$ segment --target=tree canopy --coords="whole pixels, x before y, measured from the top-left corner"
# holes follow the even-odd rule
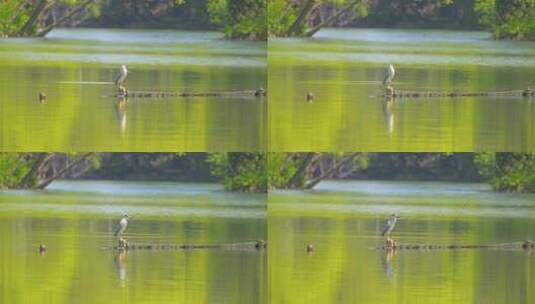
[[[56,179],[67,178],[134,180],[148,180],[221,182],[228,191],[266,192],[270,189],[310,189],[327,179],[425,180],[430,181],[488,182],[496,191],[535,192],[535,154],[511,153],[314,153],[244,153],[233,152],[229,153],[0,153],[0,188],[35,189],[43,189]]]
[[[44,36],[57,26],[81,26],[104,27],[137,28],[174,28],[197,29],[219,29],[223,31],[226,37],[233,39],[265,40],[267,36],[266,11],[266,0],[22,0],[2,0],[0,4],[0,35],[21,37],[34,36]]]
[[[535,0],[475,0],[475,10],[479,17],[480,22],[487,28],[492,31],[493,35],[499,39],[510,39],[535,40]]]
[[[85,18],[98,14],[100,6],[98,0],[3,0],[0,4],[0,34],[3,36],[16,36],[20,37],[29,36],[44,36],[56,27],[67,24],[76,25],[82,23]]]
[[[480,170],[481,174],[488,183],[497,191],[519,192],[535,192],[535,154],[530,153],[526,154],[522,153],[482,153],[477,155],[475,160]]]

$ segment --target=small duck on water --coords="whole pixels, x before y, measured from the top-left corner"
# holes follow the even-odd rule
[[[309,92],[307,92],[306,97],[307,102],[312,102],[314,100],[314,96],[313,93]]]
[[[39,92],[39,101],[40,103],[44,103],[46,101],[47,97],[46,93],[42,92]]]

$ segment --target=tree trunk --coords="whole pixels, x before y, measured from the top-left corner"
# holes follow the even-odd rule
[[[14,11],[15,13],[11,16],[10,20],[11,22],[15,22],[15,21],[24,10],[24,6],[27,4],[28,0],[24,0],[26,1],[21,1],[17,7]]]
[[[327,19],[327,20],[321,22],[306,32],[301,36],[306,37],[311,37],[323,27],[327,26],[331,24],[337,20],[345,13],[351,9],[356,5],[362,1],[360,0],[355,0],[343,8],[335,14]]]
[[[40,0],[40,1],[35,8],[30,17],[18,33],[18,36],[26,36],[31,28],[39,18],[42,13],[47,5],[48,1],[49,0]]]
[[[357,156],[360,154],[358,153],[352,153],[352,154],[344,158],[330,168],[326,171],[308,181],[305,186],[306,189],[311,189],[324,179],[329,177],[337,170],[344,165],[351,161]]]
[[[298,29],[302,26],[303,23],[307,18],[310,12],[313,10],[316,0],[308,0],[303,7],[299,15],[294,22],[289,28],[287,32],[286,31],[286,36],[292,36],[292,35],[297,33]]]
[[[95,1],[93,0],[87,0],[75,8],[74,8],[63,16],[59,18],[54,22],[51,24],[40,30],[37,34],[38,37],[43,37],[56,27],[62,24],[71,18],[86,7],[93,2]]]
[[[32,186],[31,183],[32,179],[39,171],[42,165],[46,163],[50,158],[52,154],[44,153],[38,153],[30,169],[22,179],[18,187],[21,188],[29,188]]]
[[[79,164],[93,154],[93,152],[89,152],[84,154],[70,163],[63,168],[56,172],[51,176],[39,182],[37,186],[35,187],[38,189],[43,189],[47,187],[50,183],[59,178],[63,177],[64,174],[74,167]]]
[[[302,163],[297,170],[290,180],[288,186],[291,187],[300,187],[299,182],[305,179],[303,177],[308,167],[313,161],[315,159],[314,157],[316,153],[312,152],[308,152],[310,153],[307,153]]]

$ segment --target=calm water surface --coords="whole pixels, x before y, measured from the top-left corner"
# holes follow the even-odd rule
[[[426,30],[338,29],[326,29],[319,32],[311,39],[275,39],[269,42],[269,107],[270,151],[352,151],[356,150],[375,151],[523,151],[535,149],[535,99],[517,97],[413,98],[398,99],[394,102],[385,102],[380,96],[383,92],[382,80],[384,67],[391,62],[397,70],[393,85],[396,89],[409,90],[463,92],[515,90],[535,87],[535,42],[493,41],[488,33]],[[306,101],[306,92],[311,92],[315,97],[312,103]]]
[[[270,244],[278,244],[269,248],[269,278],[271,303],[535,303],[535,253],[521,250],[460,250],[420,251],[387,253],[374,249],[378,245],[383,245],[385,238],[378,236],[388,215],[396,211],[401,217],[392,234],[392,238],[401,243],[466,244],[498,243],[535,239],[535,195],[493,193],[486,185],[474,184],[363,181],[359,182],[323,182],[313,191],[278,191],[270,194],[268,230]],[[314,244],[315,252],[306,254],[305,245]]]
[[[112,97],[116,89],[112,83],[120,64],[127,64],[129,71],[126,87],[133,91],[209,92],[217,91],[254,90],[266,86],[266,43],[224,40],[221,33],[186,31],[92,29],[59,29],[40,39],[0,39],[0,150],[9,151],[178,151],[259,151],[265,148],[266,98],[244,97],[153,98],[131,99],[126,104]],[[38,100],[38,92],[45,92],[48,100],[41,105]]]
[[[266,238],[265,196],[224,192],[219,185],[195,184],[92,181],[55,182],[45,191],[0,191],[0,303],[265,303],[267,278],[266,251],[195,250],[185,251],[133,251],[123,254],[102,248],[117,243],[111,232],[123,212],[131,216],[125,237],[129,242],[162,243],[207,243],[240,242]],[[40,243],[47,244],[48,252],[40,256],[37,250]]]

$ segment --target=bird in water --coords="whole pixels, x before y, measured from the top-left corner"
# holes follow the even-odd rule
[[[124,214],[116,228],[114,234],[115,237],[122,235],[126,229],[128,224],[128,215]]]
[[[124,89],[123,84],[127,77],[128,73],[127,67],[125,65],[121,65],[120,69],[116,76],[115,81],[115,85],[118,87],[120,94],[124,95],[125,87]]]
[[[381,234],[382,236],[389,235],[390,233],[394,228],[398,218],[400,217],[396,214],[391,214],[386,223]]]
[[[392,82],[395,75],[395,70],[392,64],[388,64],[390,65],[385,69],[384,73],[384,77],[383,84],[384,85],[390,84]]]
[[[46,93],[42,92],[39,92],[39,101],[40,103],[44,103],[46,101],[47,97]]]

